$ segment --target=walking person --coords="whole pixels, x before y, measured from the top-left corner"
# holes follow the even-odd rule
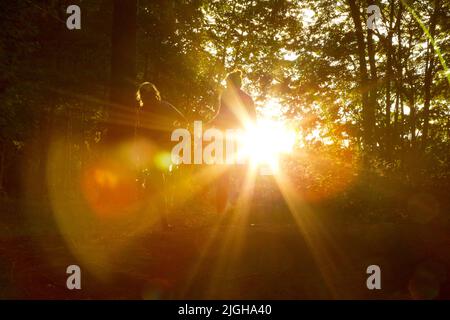
[[[254,102],[250,95],[242,90],[242,70],[235,70],[226,75],[226,87],[220,97],[220,102],[218,111],[211,124],[224,132],[229,129],[236,130],[244,130],[248,124],[256,122],[256,110]],[[216,206],[217,213],[222,214],[226,211],[229,204],[230,180],[231,168],[226,167],[218,179],[217,183]]]

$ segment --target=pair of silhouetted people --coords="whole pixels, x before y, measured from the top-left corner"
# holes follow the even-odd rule
[[[188,123],[182,112],[168,102],[162,100],[160,93],[154,84],[145,81],[139,86],[136,97],[139,105],[135,117],[136,124],[134,130],[134,138],[140,136],[150,140],[158,152],[170,154],[172,146],[171,133],[176,127]],[[221,93],[219,107],[210,125],[224,131],[228,129],[244,129],[245,124],[256,121],[256,111],[254,103],[251,97],[241,89],[242,83],[242,73],[239,69],[228,74],[226,78],[226,89]],[[166,194],[168,169],[153,166],[146,168],[149,175],[145,177],[145,183],[151,184],[152,189],[158,189],[163,196],[158,200],[161,213],[161,220],[164,227],[168,226]],[[216,209],[218,213],[222,213],[226,210],[229,198],[230,182],[230,168],[226,167],[217,180]],[[127,123],[130,116],[116,111],[112,116],[113,122],[122,122]]]

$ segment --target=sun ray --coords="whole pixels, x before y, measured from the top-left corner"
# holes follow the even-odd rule
[[[310,206],[304,201],[299,193],[295,191],[295,188],[288,176],[287,176],[280,170],[275,176],[276,181],[278,186],[300,232],[305,239],[327,286],[334,298],[340,298],[335,287],[334,279],[337,279],[340,268],[349,268],[351,267],[347,261],[345,253],[336,245],[334,240],[330,235],[331,232],[324,229],[320,219]]]

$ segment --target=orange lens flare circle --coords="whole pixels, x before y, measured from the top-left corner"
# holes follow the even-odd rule
[[[83,194],[92,211],[101,216],[118,216],[132,212],[139,209],[142,205],[142,198],[140,194],[135,175],[131,170],[128,170],[114,163],[102,162],[86,168],[82,176],[82,188]]]

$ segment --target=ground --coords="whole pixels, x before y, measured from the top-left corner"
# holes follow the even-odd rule
[[[41,222],[24,219],[16,202],[3,205],[5,218],[1,225],[0,248],[0,298],[49,299],[95,298],[154,299],[301,299],[379,299],[450,298],[450,232],[448,221],[435,219],[426,223],[413,222],[395,223],[376,223],[324,221],[319,228],[309,232],[301,229],[293,221],[267,218],[243,224],[228,224],[195,226],[175,225],[169,230],[154,229],[133,236],[117,233],[114,241],[121,243],[120,249],[109,255],[107,263],[101,263],[96,267],[85,265],[73,252],[73,247],[53,223],[50,212],[41,212]],[[82,252],[91,251],[91,257],[101,257],[112,243],[100,235],[78,245]],[[71,290],[66,289],[66,267],[72,264],[79,264],[82,271],[82,290]],[[381,266],[382,290],[368,290],[366,286],[366,268],[373,264]],[[102,278],[102,268],[107,268]]]

